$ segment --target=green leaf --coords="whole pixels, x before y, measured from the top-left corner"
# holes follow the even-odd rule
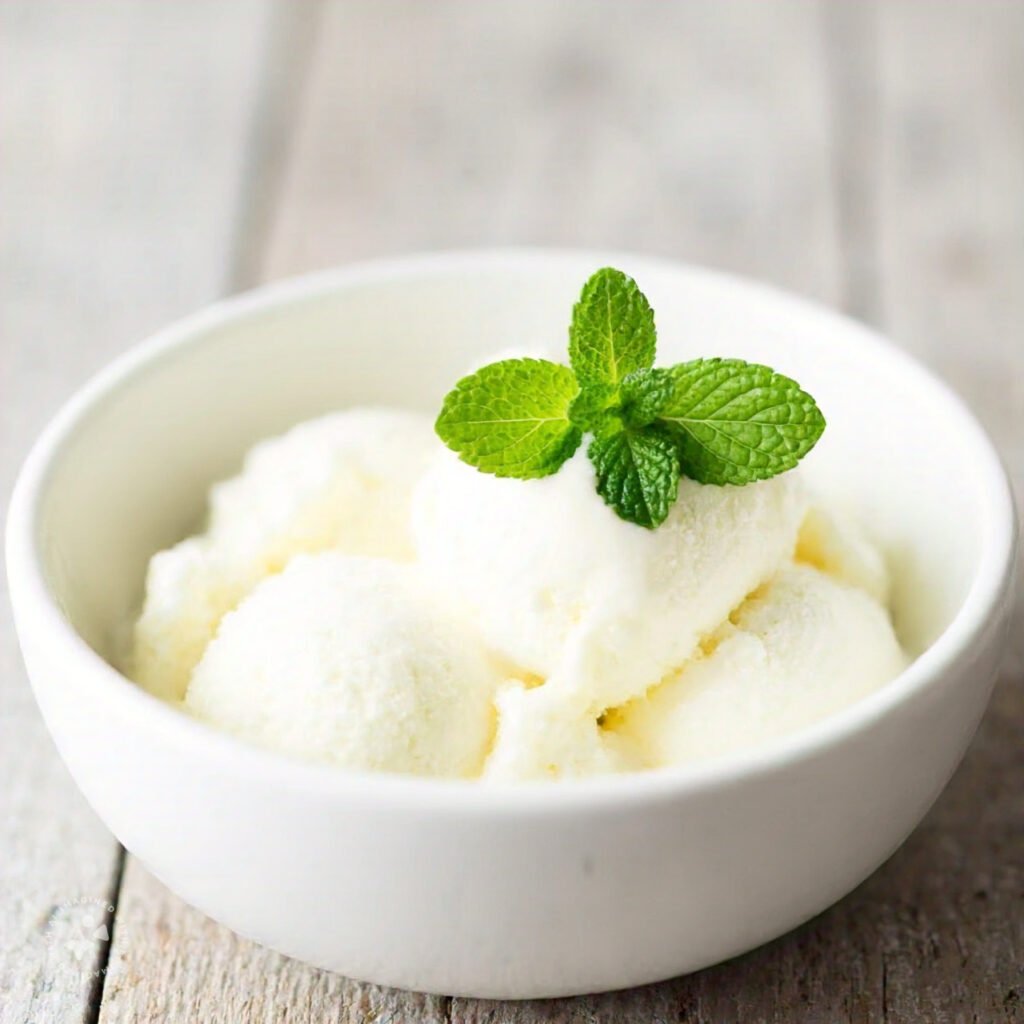
[[[674,393],[674,380],[670,370],[659,368],[651,368],[636,371],[627,376],[622,383],[621,394],[622,419],[630,426],[641,427],[653,422]]]
[[[570,404],[569,415],[572,422],[584,432],[601,433],[610,418],[616,418],[614,414],[615,400],[614,396],[603,391],[591,389],[580,391]]]
[[[467,463],[482,471],[503,477],[532,478],[554,474],[576,450],[582,439],[582,431],[569,420],[569,407],[578,390],[573,372],[567,367],[544,360],[524,358],[493,363],[462,379],[446,397],[435,427],[440,439]]]
[[[606,503],[623,519],[649,529],[655,528],[663,522],[678,495],[680,472],[679,456],[676,443],[664,430],[649,427],[641,430],[626,429],[605,437],[594,438],[588,449],[588,455],[597,471],[597,491]]]
[[[629,374],[653,365],[656,347],[656,334],[652,309],[633,279],[613,268],[602,268],[588,279],[573,310],[569,336],[570,361],[582,392],[594,392],[600,401],[607,401],[617,395],[621,383]]]
[[[658,413],[659,421],[672,426],[678,440],[683,474],[703,483],[740,485],[771,477],[795,467],[816,443],[825,428],[825,420],[813,399],[792,380],[765,366],[734,359],[710,358],[685,363],[672,367],[673,393]]]

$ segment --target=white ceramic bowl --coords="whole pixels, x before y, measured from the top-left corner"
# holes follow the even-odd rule
[[[958,763],[988,700],[1005,625],[1015,537],[1014,507],[998,458],[970,412],[929,373],[861,326],[774,291],[720,275],[615,253],[500,252],[435,256],[349,268],[274,286],[213,307],[151,338],[94,379],[60,413],[28,457],[12,503],[7,538],[8,570],[19,635],[37,699],[63,758],[89,801],[122,843],[181,897],[241,933],[295,957],[360,979],[438,993],[506,997],[553,996],[632,986],[704,967],[777,936],[839,899],[886,859],[920,820]],[[795,376],[819,399],[830,425],[805,469],[828,494],[854,507],[893,556],[897,629],[918,658],[899,679],[837,716],[762,750],[674,772],[505,788],[444,781],[351,775],[248,747],[182,715],[134,687],[106,661],[138,602],[147,558],[196,527],[209,483],[233,470],[252,441],[339,406],[378,402],[430,410],[468,365],[501,347],[563,342],[571,305],[588,273],[609,262],[635,274],[658,313],[660,362],[716,353],[759,359]]]

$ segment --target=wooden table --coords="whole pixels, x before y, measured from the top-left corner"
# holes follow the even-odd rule
[[[28,442],[81,379],[159,325],[231,291],[309,268],[409,250],[513,243],[618,246],[729,268],[805,293],[878,324],[965,394],[1001,446],[1019,493],[1024,480],[1024,3],[981,0],[608,2],[604,0],[384,0],[346,3],[0,1],[0,490],[7,493]],[[37,718],[6,613],[0,623],[0,1022],[26,1022],[521,1022],[1000,1021],[1024,1019],[1024,632],[1021,619],[995,700],[963,765],[924,823],[893,858],[850,897],[795,933],[724,966],[634,992],[548,1003],[510,1004],[424,997],[362,985],[307,968],[243,941],[179,902],[118,846],[76,792]],[[76,960],[55,935],[81,926],[90,901],[105,909]]]

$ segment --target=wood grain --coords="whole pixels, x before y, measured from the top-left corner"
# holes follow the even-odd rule
[[[1016,2],[947,5],[937,19],[920,3],[878,4],[879,147],[875,170],[878,289],[885,326],[899,342],[935,368],[972,406],[999,444],[1019,498],[1024,494],[1024,213],[1024,7]],[[884,942],[888,1016],[894,1020],[1016,1020],[1024,1018],[1024,762],[1024,608],[1018,603],[1010,655],[991,707],[963,767],[890,871],[879,879],[880,895],[892,909],[879,923]]]
[[[828,102],[818,6],[805,0],[664,3],[652,0],[625,5],[607,0],[500,0],[483,3],[383,0],[327,5],[262,268],[269,278],[353,259],[411,250],[510,244],[602,246],[642,249],[749,273],[832,302],[838,293],[835,205],[830,187]]]
[[[1004,452],[1019,495],[1024,493],[1024,121],[1024,6],[1011,0],[840,2],[805,0],[614,4],[607,0],[378,1],[280,4],[262,56],[257,41],[267,13],[262,3],[138,7],[94,5],[113,19],[81,14],[57,19],[0,8],[22,65],[0,71],[20,87],[32,73],[57,132],[61,162],[28,130],[39,100],[0,105],[0,127],[19,123],[18,148],[0,167],[30,196],[23,209],[0,204],[0,271],[27,283],[5,316],[0,370],[35,400],[15,401],[15,437],[28,437],[46,413],[37,396],[55,396],[143,328],[233,285],[353,259],[416,249],[512,243],[610,246],[646,250],[751,274],[845,307],[879,324],[950,380],[979,412]],[[982,1022],[1024,1020],[1024,628],[1017,628],[1003,681],[965,762],[927,819],[889,863],[839,905],[776,943],[700,974],[621,994],[517,1004],[423,997],[356,983],[303,966],[242,940],[181,903],[129,858],[123,875],[102,1008],[51,967],[29,936],[54,894],[73,884],[105,893],[117,868],[114,845],[79,802],[48,751],[22,688],[5,685],[0,726],[20,744],[0,746],[0,773],[14,771],[15,786],[0,796],[0,870],[10,872],[25,906],[0,903],[0,921],[23,921],[15,942],[0,941],[0,979],[15,986],[12,1010],[0,999],[0,1021],[76,1019],[98,1011],[103,1022],[320,1020],[537,1024],[541,1022]],[[21,678],[11,640],[0,633],[1,686]],[[189,66],[152,52],[167,32]],[[14,350],[12,337],[38,338],[38,350]],[[142,91],[131,101],[114,99],[126,81]],[[167,137],[187,138],[191,159],[175,151]],[[88,258],[100,245],[116,254],[109,264]],[[57,810],[58,825],[37,811],[41,798]],[[82,164],[91,168],[76,192],[68,183]],[[142,85],[138,61],[155,73]]]
[[[879,148],[874,166],[880,303],[886,326],[900,343],[926,361],[966,398],[999,443],[1018,488],[1024,483],[1024,192],[1024,6],[1012,0],[989,0],[974,4],[951,4],[938,19],[920,3],[879,4],[877,22],[880,79]]]
[[[0,500],[5,504],[16,470],[31,440],[58,405],[87,375],[160,323],[215,298],[224,285],[242,174],[241,146],[253,108],[266,11],[263,4],[221,3],[190,6],[68,2],[0,4],[0,288]],[[116,896],[120,848],[80,797],[55,754],[31,700],[11,626],[5,588],[0,627],[0,1022],[43,1024],[93,1019],[107,945],[98,939],[76,959],[56,933],[65,924],[73,934]]]

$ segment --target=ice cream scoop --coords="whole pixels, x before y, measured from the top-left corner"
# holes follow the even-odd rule
[[[406,560],[413,554],[408,522],[411,493],[437,443],[427,418],[398,410],[354,409],[302,423],[284,435],[261,442],[251,450],[239,475],[212,488],[208,530],[152,557],[147,577],[145,606],[135,628],[132,674],[145,688],[165,699],[182,699],[191,672],[222,619],[262,578],[281,570],[295,553],[329,550]]]
[[[294,558],[284,572],[265,580],[233,611],[228,613],[193,674],[184,705],[192,714],[258,745],[299,757],[328,762],[350,769],[452,777],[478,775],[492,735],[494,692],[502,677],[471,632],[445,612],[442,604],[424,592],[413,568],[384,560],[325,553]]]
[[[252,449],[239,476],[213,487],[208,530],[152,558],[145,607],[135,629],[135,677],[155,694],[185,703],[195,715],[264,746],[357,769],[476,776],[495,782],[596,775],[662,766],[757,742],[825,715],[898,673],[903,659],[884,608],[889,579],[880,553],[841,512],[809,505],[799,472],[742,487],[703,485],[684,478],[667,521],[653,531],[622,520],[595,495],[592,467],[582,450],[553,477],[508,480],[480,473],[441,449],[426,420],[412,414],[368,408],[312,420]],[[815,673],[830,660],[825,686]]]
[[[594,494],[593,470],[582,450],[554,476],[533,480],[511,480],[485,475],[442,452],[420,483],[413,502],[415,544],[423,569],[441,593],[447,593],[492,647],[522,671],[535,674],[592,717],[639,694],[688,659],[702,636],[718,627],[730,612],[792,557],[806,501],[796,473],[743,487],[706,486],[685,479],[667,521],[654,531],[623,521]]]
[[[771,739],[806,726],[859,699],[900,673],[907,662],[885,611],[871,596],[810,566],[796,565],[786,568],[746,601],[679,673],[618,713],[613,730],[632,741],[651,766],[657,767],[753,749]]]

